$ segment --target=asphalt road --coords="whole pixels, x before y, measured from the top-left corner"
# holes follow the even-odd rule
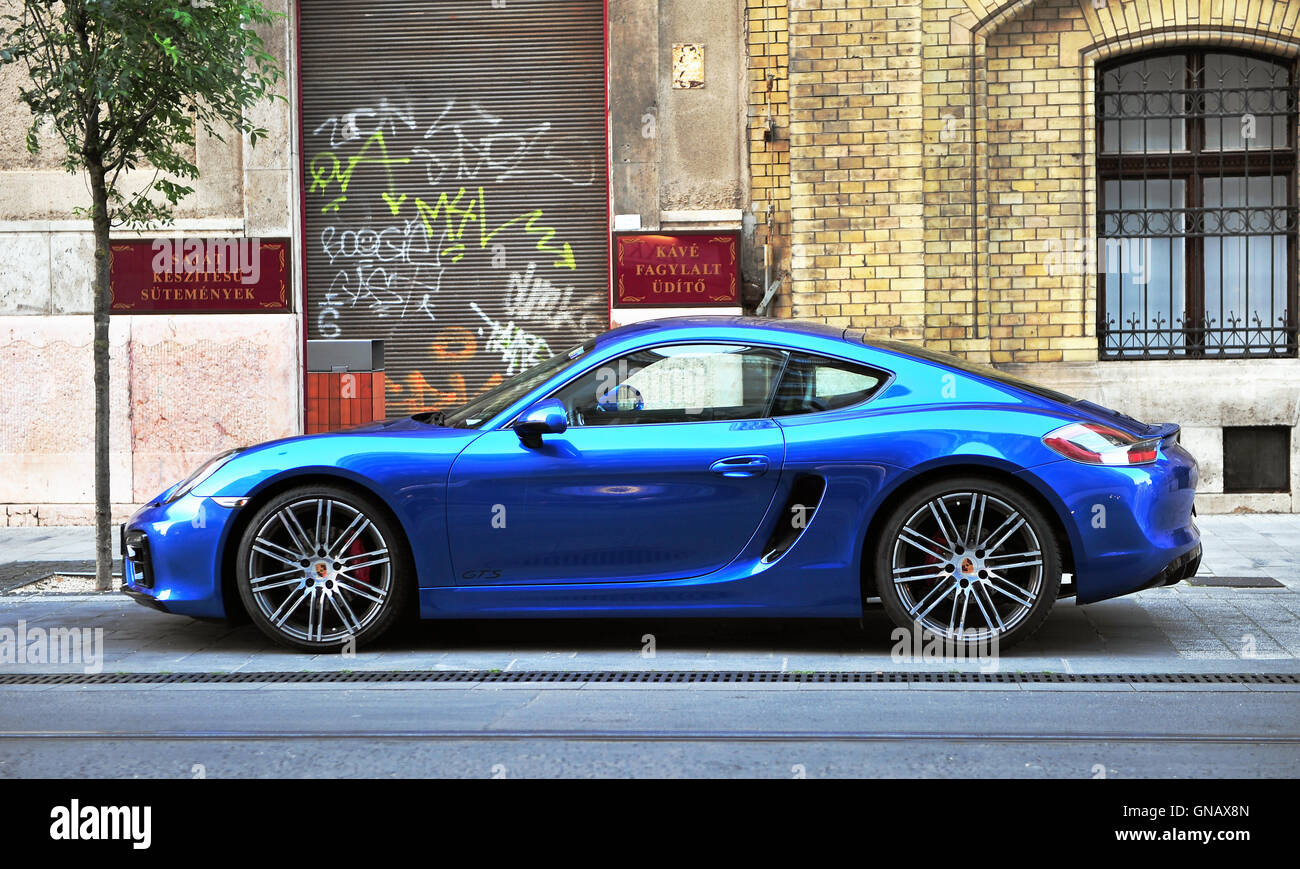
[[[856,622],[580,621],[428,623],[408,628],[353,657],[301,655],[271,646],[252,627],[200,622],[154,612],[116,596],[89,598],[23,597],[0,601],[0,626],[105,632],[99,664],[26,662],[0,666],[0,777],[729,777],[1255,777],[1300,776],[1300,665],[1283,647],[1253,658],[1229,645],[1245,631],[1294,645],[1294,591],[1165,591],[1148,603],[1127,599],[1089,607],[1059,606],[1034,641],[993,661],[1004,682],[932,683],[956,671],[983,680],[982,663],[900,660],[891,655],[890,625],[880,612]],[[719,672],[895,674],[900,683],[654,683],[621,684],[581,674],[709,674]],[[449,681],[282,683],[276,678],[372,678],[374,672],[413,672]],[[1206,674],[1263,674],[1276,682],[1205,682]],[[1204,606],[1220,614],[1212,627],[1192,615]],[[1224,607],[1251,617],[1251,624],[1229,624]],[[176,683],[205,675],[248,682]],[[1017,682],[1025,675],[1050,674],[1060,682]],[[539,684],[546,672],[571,680]]]
[[[1294,777],[1300,773],[1300,690],[1166,685],[1157,689],[1116,686],[1094,691],[1075,685],[1028,690],[1021,686],[930,688],[919,686],[662,686],[632,688],[603,684],[540,687],[524,683],[498,686],[327,686],[305,685],[34,686],[0,688],[0,777],[591,777],[953,777]]]

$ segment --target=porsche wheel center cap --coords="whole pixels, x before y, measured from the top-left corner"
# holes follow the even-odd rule
[[[308,588],[321,587],[327,591],[332,590],[335,584],[333,580],[336,574],[330,562],[322,560],[313,562],[305,571],[305,583]]]

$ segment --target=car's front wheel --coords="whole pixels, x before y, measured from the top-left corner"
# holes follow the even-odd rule
[[[995,481],[972,477],[936,482],[911,493],[886,517],[875,561],[876,588],[884,608],[896,624],[965,648],[995,643],[1003,649],[1030,636],[1043,623],[1057,596],[1061,575],[1060,549],[1050,520],[1036,504],[1013,487]]]
[[[404,606],[411,574],[399,528],[370,499],[334,486],[306,486],[284,492],[264,504],[248,522],[238,549],[236,579],[240,596],[253,622],[272,640],[304,651],[327,652],[357,648],[377,638],[390,627]]]

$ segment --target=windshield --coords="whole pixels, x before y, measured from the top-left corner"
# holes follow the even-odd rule
[[[497,385],[464,404],[444,413],[437,422],[448,427],[475,428],[492,418],[589,351],[594,345],[594,341],[590,341],[557,355]]]

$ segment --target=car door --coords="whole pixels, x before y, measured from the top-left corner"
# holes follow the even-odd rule
[[[773,498],[785,458],[782,430],[767,415],[786,355],[783,351],[732,344],[673,344],[639,350],[589,370],[552,395],[565,403],[570,427],[563,434],[546,434],[539,444],[525,445],[510,428],[487,432],[462,452],[451,469],[448,491],[448,527],[456,581],[461,585],[607,582],[686,578],[713,572],[731,562],[755,533]]]

